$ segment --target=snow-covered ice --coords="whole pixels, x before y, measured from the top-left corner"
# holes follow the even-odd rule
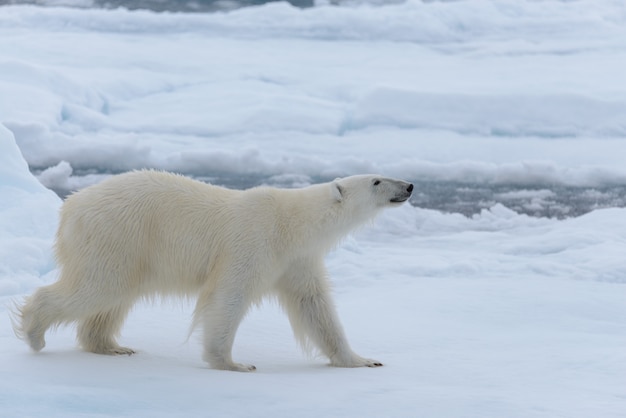
[[[297,9],[282,2],[213,14],[182,14],[141,11],[1,6],[0,17],[0,417],[316,416],[463,417],[622,417],[626,415],[626,184],[626,5],[620,0],[536,1],[508,0],[412,1],[394,4],[353,4]],[[43,185],[63,195],[116,173],[143,167],[166,169],[238,187],[267,183],[292,187],[363,172],[378,172],[416,182],[414,204],[387,211],[374,223],[345,241],[327,257],[340,316],[356,352],[385,362],[383,369],[333,369],[323,359],[303,357],[293,340],[287,319],[271,302],[249,313],[235,342],[235,359],[257,365],[253,374],[212,371],[204,366],[197,337],[185,341],[193,304],[171,300],[136,307],[123,330],[120,342],[140,351],[133,357],[105,357],[77,351],[71,326],[50,333],[45,351],[33,355],[13,334],[8,314],[11,302],[56,279],[51,249],[61,199]],[[439,191],[449,200],[480,200],[471,211],[451,204],[451,213],[423,208]],[[546,214],[549,206],[559,218],[529,216],[520,212]],[[586,202],[585,211],[571,212],[578,202]]]
[[[50,257],[50,241],[56,227],[57,217],[56,213],[62,202],[51,190],[45,188],[29,173],[27,164],[22,157],[11,132],[0,124],[0,261],[0,296],[10,295],[32,290],[33,286],[40,283],[37,278],[53,269],[53,263]]]

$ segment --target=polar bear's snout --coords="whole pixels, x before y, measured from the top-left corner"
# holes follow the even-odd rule
[[[414,187],[413,184],[401,181],[398,181],[398,191],[396,195],[390,199],[390,203],[400,203],[404,202],[409,199],[412,193]]]

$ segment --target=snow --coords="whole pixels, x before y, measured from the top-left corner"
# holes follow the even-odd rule
[[[297,9],[281,2],[210,15],[7,5],[0,9],[0,417],[68,417],[251,416],[620,417],[626,416],[626,210],[617,198],[610,207],[563,219],[527,216],[510,208],[543,209],[566,186],[588,201],[608,199],[626,186],[626,85],[626,6],[619,0],[540,1],[478,0],[358,4]],[[12,302],[55,280],[57,273],[51,250],[61,199],[44,186],[64,195],[116,173],[144,167],[160,168],[242,187],[262,182],[291,188],[355,173],[378,172],[416,182],[416,200],[425,182],[492,188],[498,202],[467,216],[406,205],[385,212],[376,222],[345,240],[327,259],[340,317],[355,351],[385,363],[380,369],[333,369],[321,358],[304,357],[295,344],[286,318],[272,302],[253,310],[242,324],[235,344],[234,359],[257,365],[256,374],[210,371],[202,361],[199,338],[186,339],[193,303],[173,300],[136,306],[122,332],[121,342],[140,351],[132,357],[105,357],[77,351],[72,326],[49,333],[45,350],[35,355],[13,334],[8,313]]]
[[[204,177],[245,172],[260,177],[288,174],[316,179],[376,170],[401,177],[465,180],[468,170],[475,181],[540,179],[574,186],[624,182],[626,172],[622,163],[626,125],[626,89],[623,85],[626,16],[620,1],[564,2],[473,1],[469,2],[409,2],[381,7],[318,7],[304,10],[278,3],[215,14],[181,14],[26,7],[4,7],[0,17],[1,89],[7,100],[0,102],[1,121],[12,130],[27,162],[37,171],[68,161],[77,177],[94,170],[110,174],[148,165]],[[524,169],[507,177],[509,167],[522,163]]]
[[[22,157],[11,132],[0,124],[0,197],[0,253],[2,257],[0,265],[0,297],[32,290],[33,284],[42,284],[39,278],[54,268],[50,253],[51,238],[56,227],[57,213],[61,200],[51,191],[42,186],[28,171],[28,166]]]

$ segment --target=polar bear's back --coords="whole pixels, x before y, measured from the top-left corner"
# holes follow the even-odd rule
[[[61,280],[78,285],[87,280],[90,286],[101,286],[115,282],[125,289],[139,294],[170,293],[192,294],[213,277],[221,277],[228,273],[238,275],[235,271],[256,272],[273,280],[294,260],[316,260],[321,263],[326,252],[340,239],[379,210],[369,177],[346,181],[340,189],[336,183],[327,183],[291,190],[261,187],[243,191],[232,190],[210,185],[175,174],[152,171],[137,171],[116,176],[81,191],[69,197],[62,207],[55,249],[62,272]]]
[[[200,182],[178,174],[149,170],[141,170],[113,176],[99,184],[92,186],[72,195],[66,200],[65,205],[73,205],[75,200],[77,203],[87,199],[93,203],[87,203],[92,207],[95,201],[102,201],[110,204],[121,199],[131,202],[149,202],[156,200],[162,205],[169,199],[172,203],[177,204],[173,199],[182,199],[181,203],[192,201],[197,202],[198,198],[206,200],[208,190],[212,199],[217,201],[231,198],[240,192]]]
[[[204,218],[209,214],[219,216],[219,210],[228,202],[232,202],[240,192],[206,184],[175,174],[153,171],[136,171],[112,177],[97,185],[89,187],[71,196],[64,202],[61,212],[61,224],[59,230],[81,226],[107,235],[106,231],[114,231],[121,228],[132,231],[140,228],[154,230],[161,226],[176,224],[177,228],[181,227],[185,229],[196,227],[197,223],[189,224],[189,216]],[[184,222],[176,221],[184,218]]]
[[[67,277],[82,280],[86,277],[95,277],[106,271],[107,277],[117,277],[130,285],[137,285],[146,280],[161,282],[158,286],[164,292],[169,280],[199,280],[213,256],[209,250],[220,247],[214,225],[232,224],[230,211],[224,210],[225,202],[234,202],[242,192],[209,185],[175,174],[152,171],[137,171],[113,177],[99,184],[85,189],[69,197],[62,207],[60,221],[55,248],[58,261]],[[196,289],[181,289],[179,284],[172,287],[178,293],[189,293]]]

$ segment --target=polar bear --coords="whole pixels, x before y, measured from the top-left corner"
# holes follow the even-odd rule
[[[169,295],[198,296],[192,324],[203,328],[203,358],[212,368],[239,371],[253,371],[255,366],[232,362],[231,351],[237,328],[251,305],[260,302],[266,295],[275,295],[287,314],[297,339],[303,347],[314,346],[330,359],[331,365],[341,367],[382,366],[378,361],[361,357],[350,349],[331,298],[323,256],[347,233],[371,219],[383,208],[399,205],[411,196],[413,185],[407,182],[375,175],[357,175],[299,189],[260,187],[242,191],[214,186],[171,173],[146,170],[118,175],[71,195],[62,206],[54,248],[61,273],[57,282],[40,288],[16,308],[14,323],[16,334],[27,341],[33,350],[40,351],[45,345],[44,334],[48,328],[77,321],[78,342],[85,351],[104,354],[133,354],[134,350],[117,345],[116,337],[128,312],[138,299]]]

